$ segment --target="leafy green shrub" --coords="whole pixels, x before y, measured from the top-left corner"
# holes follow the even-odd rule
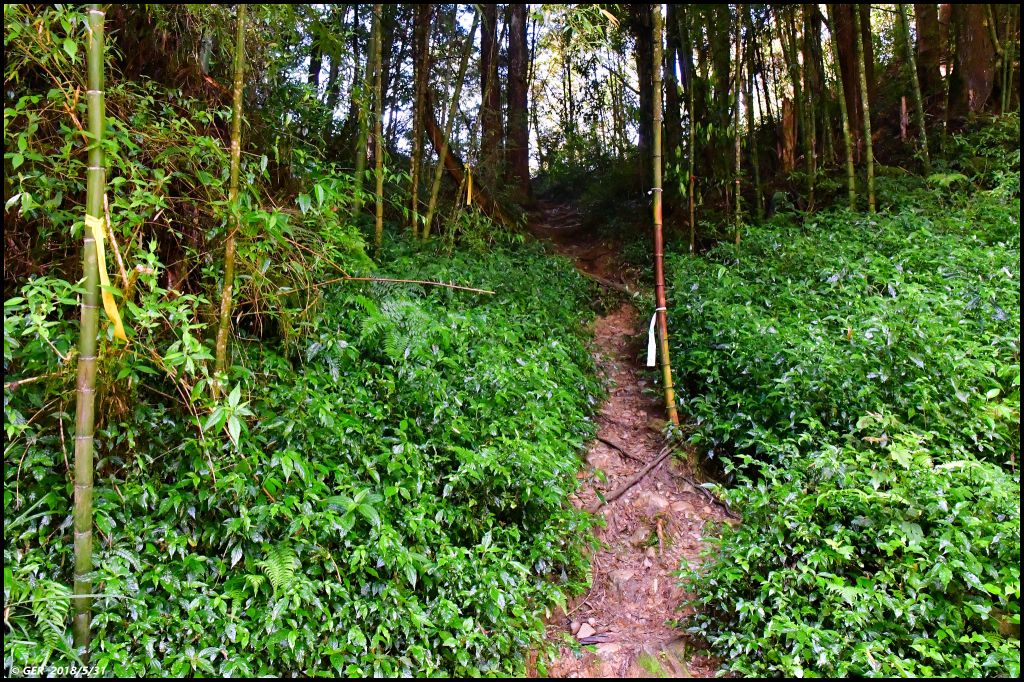
[[[725,493],[744,518],[741,526],[723,528],[707,569],[684,571],[698,607],[691,629],[705,636],[730,671],[746,675],[1015,675],[1019,670],[1020,523],[1019,512],[1019,201],[997,191],[981,192],[955,205],[929,210],[915,200],[891,215],[857,216],[844,211],[821,212],[798,227],[782,218],[746,233],[743,247],[720,246],[707,259],[669,256],[675,362],[682,377],[681,399],[697,423],[692,439],[740,485]]]
[[[599,398],[580,317],[590,289],[567,261],[549,257],[537,246],[497,249],[487,256],[458,250],[447,256],[399,241],[383,254],[387,272],[399,277],[468,283],[498,292],[493,296],[396,283],[345,284],[324,288],[317,328],[288,346],[243,341],[234,373],[240,384],[208,416],[185,418],[153,393],[141,392],[129,415],[102,425],[97,437],[95,647],[91,660],[104,674],[423,674],[492,674],[522,672],[522,651],[542,633],[539,614],[581,585],[586,518],[565,502],[576,483],[579,450],[594,428],[590,418]],[[9,431],[19,423],[5,465],[5,514],[26,515],[24,523],[5,526],[5,600],[19,636],[4,638],[7,665],[24,665],[62,656],[60,646],[41,647],[51,625],[64,617],[34,616],[30,600],[48,584],[66,584],[70,570],[70,474],[64,467],[58,419],[29,423],[21,392],[5,392]],[[537,286],[560,296],[537,297]],[[16,456],[28,449],[20,469]]]

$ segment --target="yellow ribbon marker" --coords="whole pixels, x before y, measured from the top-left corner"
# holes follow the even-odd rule
[[[114,336],[127,342],[127,337],[113,295],[109,292],[110,282],[106,267],[104,240],[104,222],[102,218],[86,215],[85,220],[86,227],[91,231],[96,247],[98,269],[101,286],[101,294],[104,310],[114,326]]]
[[[472,204],[472,194],[473,182],[471,165],[466,162],[465,167],[467,174],[467,188],[466,205],[468,206]]]

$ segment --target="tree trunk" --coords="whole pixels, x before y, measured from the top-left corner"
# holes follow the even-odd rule
[[[638,145],[639,160],[642,170],[640,177],[642,186],[646,187],[650,181],[648,174],[652,164],[651,151],[653,118],[652,97],[654,63],[653,59],[652,32],[652,4],[636,4],[630,5],[631,17],[636,35],[636,50],[635,55],[638,78],[639,100]]]
[[[318,90],[319,86],[320,73],[322,69],[324,56],[319,40],[314,37],[312,41],[307,78],[307,82],[314,90]]]
[[[412,148],[410,166],[411,185],[410,189],[411,203],[410,221],[414,238],[419,236],[419,194],[421,161],[423,146],[423,135],[425,104],[430,66],[430,32],[432,5],[426,4],[416,6],[413,56],[414,66],[414,105],[412,129]]]
[[[758,219],[764,219],[764,206],[760,172],[759,155],[753,109],[754,83],[756,71],[755,65],[756,43],[753,38],[754,34],[753,21],[753,8],[748,5],[746,14],[748,69],[745,98],[746,102],[746,119],[748,130],[748,140],[755,191],[755,203]]]
[[[678,14],[678,23],[681,48],[680,61],[685,94],[687,99],[688,133],[687,154],[688,158],[687,189],[689,240],[689,250],[691,254],[695,253],[696,241],[695,206],[695,192],[696,188],[695,169],[696,148],[695,131],[695,93],[694,70],[692,60],[692,45],[689,29],[689,15],[687,6],[680,6]]]
[[[383,158],[384,154],[383,135],[383,89],[382,46],[383,12],[381,4],[374,4],[373,9],[374,48],[373,53],[374,87],[374,153],[376,186],[375,191],[375,246],[378,252],[382,244],[383,230]]]
[[[663,384],[667,413],[671,422],[678,426],[679,422],[674,393],[669,353],[663,252],[662,183],[662,94],[661,70],[663,37],[664,30],[660,4],[655,4],[652,13],[652,63],[658,67],[652,70],[652,157],[654,244],[656,311],[658,325]]]
[[[371,37],[362,79],[358,89],[352,93],[353,98],[357,98],[358,124],[358,132],[355,156],[354,191],[354,211],[357,215],[362,211],[363,203],[363,184],[366,171],[369,131],[369,112],[370,106],[369,99],[372,88],[373,67],[374,61],[373,57],[377,49],[375,32]],[[357,63],[355,71],[359,71]]]
[[[508,124],[507,149],[510,178],[515,194],[521,203],[529,203],[531,196],[529,161],[529,133],[527,72],[528,74],[526,25],[527,13],[526,4],[510,4],[508,61]]]
[[[914,49],[911,39],[909,28],[909,19],[906,5],[898,3],[898,25],[900,30],[906,57],[906,63],[914,101],[916,123],[918,127],[923,165],[925,174],[930,175],[931,171],[924,112],[922,93],[918,77],[918,71],[916,67]]]
[[[497,5],[482,5],[480,80],[481,96],[481,141],[480,166],[489,170],[493,179],[499,176],[498,169],[502,139],[501,88],[498,80],[499,40],[497,29]]]
[[[874,183],[873,150],[871,127],[869,97],[862,97],[862,117],[864,129],[864,139],[867,174],[868,208],[870,213],[874,213],[876,208],[875,204]],[[862,93],[869,93],[865,60],[861,28],[860,13],[854,11],[853,16],[855,35],[855,45],[856,57],[859,68],[859,77]]]
[[[227,369],[227,358],[228,340],[231,324],[231,310],[233,303],[233,294],[236,241],[235,236],[241,225],[240,208],[238,199],[239,187],[244,55],[245,5],[239,3],[237,11],[236,39],[234,61],[233,101],[228,202],[232,217],[225,244],[224,280],[221,295],[219,326],[216,342],[216,356],[215,365],[218,376],[213,386],[218,386]],[[219,393],[219,388],[214,388],[215,394]]]
[[[677,5],[668,3],[666,19],[666,56],[664,66],[665,111],[664,144],[669,162],[666,173],[670,186],[674,186],[672,179],[679,175],[681,124],[681,106],[679,90],[676,74],[677,56],[679,49],[679,40],[677,10]]]
[[[996,47],[991,38],[989,10],[985,4],[954,4],[952,8],[952,24],[955,35],[955,58],[950,83],[950,107],[952,118],[960,118],[983,110],[991,97],[995,81]]]
[[[735,153],[734,193],[735,199],[735,243],[739,245],[741,238],[742,213],[741,208],[741,141],[740,118],[743,64],[742,53],[742,24],[743,6],[738,4],[736,8],[737,14],[735,25],[735,54],[734,63],[735,67],[733,128]]]
[[[838,87],[843,130],[843,134],[846,156],[846,163],[849,207],[852,211],[856,210],[856,185],[854,159],[854,150],[851,132],[850,118],[848,114],[844,82],[840,71],[839,60],[839,48],[838,37],[835,31],[830,31],[833,45],[833,68]],[[828,5],[830,26],[835,26],[835,15],[834,6]]]
[[[815,182],[817,170],[817,129],[815,99],[815,95],[823,91],[816,77],[813,38],[811,30],[812,24],[812,14],[814,5],[805,4],[801,6],[803,11],[802,40],[802,58],[801,69],[803,81],[803,91],[806,97],[805,121],[806,129],[805,147],[807,175],[807,211],[813,211],[815,203]]]
[[[859,6],[847,4],[833,5],[833,26],[839,46],[838,55],[843,88],[851,129],[854,136],[855,148],[855,157],[858,161],[863,155],[865,142],[863,138],[864,123],[862,119],[863,112],[861,83],[859,73],[861,61],[856,58],[855,26],[861,23],[865,13],[858,12],[858,23],[854,23],[854,8]],[[863,43],[864,34],[862,25],[860,35],[865,56],[864,61],[865,75],[869,84],[873,82],[873,57],[869,33],[867,45]],[[874,97],[869,85],[868,96],[868,102],[873,101]]]
[[[444,134],[438,154],[438,162],[434,172],[427,212],[424,222],[422,237],[425,240],[429,238],[433,219],[436,210],[441,181],[448,158],[449,142],[458,109],[458,105],[471,51],[473,46],[474,38],[480,19],[479,12],[474,12],[472,27],[464,44],[459,68],[455,77]]]
[[[940,69],[940,62],[944,48],[940,39],[937,4],[913,4],[917,34],[916,59],[918,77],[923,97],[927,98],[942,92],[943,87]]]

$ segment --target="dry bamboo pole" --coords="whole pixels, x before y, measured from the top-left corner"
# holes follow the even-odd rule
[[[931,175],[931,167],[925,123],[923,101],[917,69],[913,43],[912,44],[909,28],[909,20],[907,16],[906,4],[898,4],[898,21],[906,56],[906,62],[912,87],[915,109],[915,118],[918,126],[923,164],[925,175]]]
[[[383,94],[382,71],[382,4],[374,4],[373,8],[374,24],[374,50],[373,54],[374,74],[374,152],[376,185],[375,190],[375,246],[378,252],[382,244],[384,207],[383,194],[383,180],[384,176],[383,165],[384,150],[383,137]]]
[[[653,138],[652,142],[653,174],[653,208],[656,311],[658,325],[663,381],[667,413],[670,420],[674,425],[679,425],[679,420],[675,400],[669,354],[664,268],[662,222],[662,203],[663,199],[662,174],[662,77],[660,68],[653,68]],[[664,29],[660,4],[654,4],[653,9],[653,64],[658,65],[662,64],[663,52]]]
[[[221,295],[219,325],[216,341],[216,354],[215,367],[217,374],[222,375],[227,371],[227,358],[228,340],[231,324],[231,311],[233,300],[234,273],[236,244],[236,234],[240,228],[239,183],[244,57],[244,39],[246,4],[239,4],[237,11],[236,41],[234,59],[233,105],[230,159],[229,192],[228,202],[232,216],[232,224],[229,228],[225,244],[224,280]],[[213,384],[215,396],[220,393],[219,385],[216,380]]]
[[[852,12],[854,26],[856,59],[861,89],[861,98],[865,141],[867,177],[868,201],[869,213],[875,213],[876,209],[874,186],[874,172],[873,149],[871,131],[870,108],[864,51],[861,35],[861,23],[860,14],[856,6]]]
[[[735,162],[735,174],[734,178],[735,190],[734,194],[735,198],[734,235],[735,244],[739,246],[741,239],[742,212],[741,207],[741,144],[740,117],[743,63],[742,62],[741,16],[743,11],[743,5],[737,5],[735,57],[734,114],[733,118],[734,132]]]
[[[77,379],[73,525],[74,533],[73,643],[84,661],[88,654],[92,609],[92,512],[97,340],[100,296],[98,255],[92,231],[87,228],[84,232],[83,268],[84,274],[84,291],[82,297]],[[102,201],[105,185],[105,177],[102,141],[104,122],[104,14],[99,5],[90,5],[88,12],[88,51],[87,55],[88,87],[87,96],[89,133],[91,140],[88,153],[86,216],[102,221]]]
[[[445,123],[445,132],[434,173],[427,213],[424,222],[422,236],[424,240],[429,239],[433,218],[436,210],[441,181],[445,168],[445,159],[448,154],[448,146],[457,112],[457,107],[468,64],[470,54],[472,50],[474,37],[478,26],[480,17],[478,11],[474,11],[474,17],[472,26],[467,36],[463,49],[459,68],[456,77],[449,108],[449,114]]]
[[[826,10],[829,15],[830,36],[832,44],[833,56],[832,64],[835,77],[837,81],[842,120],[845,149],[849,206],[852,212],[856,210],[856,180],[854,162],[854,153],[849,114],[846,101],[845,86],[839,64],[839,47],[833,9],[833,5],[827,5]]]

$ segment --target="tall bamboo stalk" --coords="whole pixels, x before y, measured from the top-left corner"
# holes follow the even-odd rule
[[[381,246],[383,234],[383,211],[384,207],[383,196],[383,158],[384,154],[383,133],[383,94],[382,71],[382,4],[374,4],[373,10],[374,22],[374,51],[373,55],[374,69],[374,114],[375,118],[374,133],[374,152],[376,185],[375,192],[375,247],[379,250]]]
[[[834,73],[838,86],[845,148],[849,206],[852,212],[856,210],[856,180],[854,160],[854,149],[850,124],[850,118],[846,101],[845,85],[839,64],[839,46],[833,5],[827,5],[826,10],[829,15],[830,36],[832,44],[833,56],[832,64]]]
[[[870,109],[863,43],[861,36],[861,23],[860,14],[855,5],[853,13],[852,11],[855,36],[855,49],[858,72],[861,88],[861,98],[865,141],[868,199],[869,212],[874,213],[876,209],[874,186],[873,146],[871,132]]]
[[[742,54],[742,22],[741,17],[743,10],[742,5],[737,5],[736,32],[735,58],[734,113],[733,119],[735,156],[735,175],[734,179],[735,189],[735,223],[734,227],[735,231],[734,238],[737,245],[741,242],[741,225],[742,221],[741,200],[741,146],[740,115],[743,65]]]
[[[425,240],[429,238],[433,219],[436,210],[441,181],[443,174],[451,136],[458,108],[458,104],[476,31],[479,24],[479,11],[474,11],[473,24],[464,44],[459,68],[455,78],[454,88],[451,97],[448,116],[445,125],[445,132],[433,178],[427,212],[421,237]]]
[[[803,13],[802,39],[803,47],[803,59],[801,67],[801,72],[803,80],[803,89],[806,99],[806,115],[807,135],[805,146],[805,153],[810,152],[807,161],[808,183],[807,211],[813,211],[815,203],[815,191],[817,168],[816,150],[817,146],[817,121],[814,101],[815,95],[811,75],[814,68],[813,52],[814,48],[811,42],[811,15],[816,5],[802,5]]]
[[[679,420],[675,400],[669,355],[663,250],[662,181],[662,69],[664,30],[660,4],[653,4],[653,64],[657,66],[653,70],[653,133],[652,147],[653,169],[653,212],[656,310],[665,399],[668,416],[672,424],[679,425]]]
[[[224,282],[222,287],[218,333],[216,341],[216,373],[223,374],[227,369],[227,354],[233,299],[234,271],[236,248],[236,234],[240,228],[241,220],[238,196],[239,192],[240,157],[244,60],[244,37],[246,8],[246,4],[239,4],[237,8],[236,37],[234,60],[233,104],[230,159],[229,194],[229,205],[232,217],[225,244]],[[214,392],[219,393],[218,383],[214,382]]]
[[[910,35],[906,4],[898,4],[898,21],[906,54],[906,63],[912,87],[915,109],[915,117],[919,132],[922,157],[925,174],[930,176],[931,168],[926,129],[922,94],[916,66],[915,51]]]
[[[73,641],[83,660],[87,657],[89,647],[92,604],[92,512],[97,340],[100,292],[97,250],[92,230],[85,228],[83,257],[84,289],[82,297],[77,380],[74,491],[73,527],[74,532]],[[99,5],[90,5],[88,12],[88,51],[87,55],[88,87],[87,95],[88,125],[91,141],[88,153],[86,212],[87,218],[103,220],[102,198],[105,190],[105,175],[102,143],[105,115],[104,106],[104,14]]]

